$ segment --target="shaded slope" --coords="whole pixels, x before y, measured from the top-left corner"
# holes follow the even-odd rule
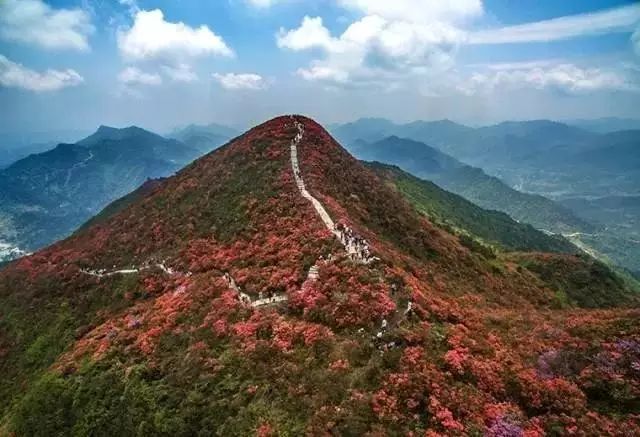
[[[555,292],[536,281],[534,274],[510,261],[488,260],[462,246],[457,238],[432,224],[393,189],[344,150],[317,123],[303,117],[280,117],[257,127],[167,179],[140,199],[62,242],[0,270],[0,397],[12,401],[0,407],[3,428],[20,435],[93,434],[246,435],[250,434],[319,435],[401,434],[435,432],[446,435],[479,434],[506,423],[532,433],[577,428],[596,435],[610,429],[638,430],[632,418],[633,400],[607,388],[618,382],[580,360],[574,373],[553,367],[549,378],[538,376],[536,360],[550,348],[590,358],[602,353],[608,342],[636,341],[639,330],[637,312],[620,309],[592,312],[570,308],[558,310]],[[333,221],[346,226],[369,243],[377,262],[366,264],[352,258],[297,187],[290,153],[292,142],[300,132],[295,123],[303,124],[304,135],[296,144],[300,170],[307,190],[325,206]],[[287,296],[283,304],[258,307],[245,303],[243,293],[254,303],[261,294]],[[604,387],[605,397],[586,393],[593,380]],[[633,378],[621,378],[634,396]],[[614,363],[627,371],[627,360]]]
[[[152,193],[161,186],[163,178],[158,179],[149,179],[134,191],[114,201],[108,205],[101,211],[81,226],[78,231],[80,232],[88,228],[105,221],[127,207],[141,200]]]
[[[134,190],[148,178],[167,176],[199,155],[198,151],[174,140],[168,140],[139,128],[114,129],[102,126],[91,136],[75,144],[61,144],[47,152],[30,156],[17,162],[0,172],[0,239],[30,251],[41,247],[66,236],[112,201]]]
[[[613,306],[628,303],[632,301],[633,294],[628,291],[630,287],[638,284],[626,284],[625,280],[604,264],[585,255],[575,256],[569,256],[534,253],[531,254],[515,254],[510,256],[520,265],[535,273],[542,281],[548,284],[562,296],[566,296],[564,300],[582,307],[591,308]],[[637,297],[638,290],[635,291]]]
[[[518,223],[505,214],[497,211],[485,210],[459,196],[444,190],[429,181],[419,179],[403,171],[396,167],[379,163],[372,163],[368,165],[397,188],[416,208],[428,216],[430,220],[453,228],[479,238],[489,244],[494,244],[508,250],[576,253],[577,248],[567,241],[560,237],[549,236],[535,229],[529,225]]]
[[[578,230],[588,232],[595,230],[595,226],[579,218],[567,208],[541,195],[523,193],[511,188],[499,179],[488,175],[478,168],[465,166],[440,177],[434,177],[433,181],[448,190],[460,195],[484,208],[503,211],[518,221],[530,224],[537,228],[557,233],[564,233]]]
[[[421,178],[430,180],[449,191],[459,195],[483,208],[505,212],[518,221],[530,224],[539,229],[545,229],[557,233],[577,230],[588,232],[594,230],[594,226],[577,217],[568,209],[542,196],[523,193],[513,189],[497,178],[487,175],[480,169],[465,165],[451,157],[423,143],[394,137],[390,137],[372,144],[358,143],[354,150],[357,157],[368,160],[374,160],[395,165]]]

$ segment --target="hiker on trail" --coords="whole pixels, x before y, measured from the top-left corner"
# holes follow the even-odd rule
[[[240,295],[240,301],[245,304],[250,305],[251,305],[251,297],[246,294],[241,292]]]
[[[413,308],[413,304],[411,300],[409,300],[407,304],[407,307],[404,313],[404,315],[408,318],[409,318],[413,315],[414,311]]]
[[[232,288],[233,286],[233,281],[229,273],[227,272],[224,273],[224,278],[227,283],[228,287]]]

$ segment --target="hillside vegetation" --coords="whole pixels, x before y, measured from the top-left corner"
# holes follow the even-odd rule
[[[420,179],[393,166],[372,162],[369,166],[380,175],[388,180],[420,211],[427,215],[432,222],[439,223],[478,238],[490,245],[496,245],[508,250],[555,252],[575,253],[579,250],[562,237],[550,236],[543,233],[529,225],[516,222],[505,213],[483,209],[457,195],[444,190],[431,182]]]
[[[637,415],[640,392],[636,364],[640,359],[640,314],[632,299],[594,301],[598,308],[580,308],[580,288],[563,291],[575,301],[564,299],[551,283],[569,287],[596,279],[609,287],[624,287],[597,269],[586,270],[587,281],[548,279],[536,265],[529,270],[518,258],[488,257],[419,212],[391,183],[351,156],[317,123],[301,116],[285,116],[266,122],[118,206],[68,239],[0,269],[0,400],[0,433],[23,436],[102,435],[453,435],[634,435],[640,433]],[[346,229],[351,240],[365,241],[372,257],[355,254],[344,241]],[[327,226],[325,211],[337,227]],[[621,288],[613,296],[632,292]],[[562,267],[572,273],[571,262]]]

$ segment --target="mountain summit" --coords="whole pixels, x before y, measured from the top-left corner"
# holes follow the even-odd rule
[[[635,303],[619,279],[584,256],[524,253],[504,258],[427,220],[392,186],[346,152],[317,122],[301,116],[281,116],[254,128],[163,181],[151,183],[102,214],[70,238],[0,270],[0,398],[13,400],[0,406],[1,427],[18,435],[112,434],[117,435],[357,435],[442,434],[535,435],[578,428],[594,435],[616,430],[640,432],[635,417],[639,388],[635,364],[640,358],[638,312],[621,306]],[[605,301],[609,309],[585,309],[600,289],[606,287],[620,299]]]
[[[47,152],[31,155],[0,171],[0,244],[4,242],[27,251],[33,251],[67,236],[75,229],[111,202],[139,187],[146,179],[168,176],[202,154],[198,150],[175,140],[169,140],[138,127],[119,129],[101,126],[95,133],[75,144],[61,144]]]

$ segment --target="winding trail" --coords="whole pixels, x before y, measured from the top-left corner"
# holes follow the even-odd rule
[[[335,224],[321,203],[313,196],[307,190],[300,171],[297,148],[304,135],[304,125],[298,121],[294,121],[294,125],[297,127],[298,132],[292,141],[290,147],[292,168],[296,184],[302,196],[311,202],[317,212],[325,225],[336,237],[340,238],[340,233],[335,228]]]
[[[300,169],[297,147],[304,136],[304,125],[296,120],[292,114],[291,118],[298,131],[290,145],[291,164],[296,184],[302,196],[311,202],[314,208],[327,228],[341,243],[347,252],[352,258],[365,264],[368,264],[378,258],[370,256],[368,242],[361,238],[357,239],[353,238],[353,232],[343,225],[340,231],[330,216],[319,200],[310,194],[306,188]],[[351,234],[351,237],[346,236]]]
[[[336,225],[320,201],[310,194],[306,188],[300,169],[297,148],[304,135],[304,125],[291,116],[293,122],[298,131],[290,144],[291,164],[296,184],[302,196],[310,201],[326,227],[341,243],[349,255],[354,259],[366,264],[377,258],[363,255],[362,246],[355,244],[353,238],[347,237],[347,233],[351,234],[353,231],[343,226],[340,230]],[[244,304],[255,308],[284,302],[288,300],[287,294],[275,294],[268,297],[254,300],[239,287],[229,272],[223,274],[229,288],[237,293],[239,300]],[[164,264],[164,263],[152,265],[147,265],[137,268],[109,271],[103,270],[80,270],[85,274],[101,278],[117,275],[135,274],[154,267],[158,268],[170,276],[180,274]],[[306,279],[299,291],[303,292],[312,283],[319,279],[319,260],[310,269]],[[368,252],[368,244],[363,238],[359,245],[365,245]],[[190,276],[190,272],[186,275]]]
[[[76,169],[82,167],[86,166],[88,162],[94,158],[93,152],[89,150],[89,156],[83,160],[75,164],[67,170],[67,174],[66,179],[64,185],[68,186],[69,183],[73,173]]]
[[[137,268],[116,270],[112,271],[107,271],[103,269],[99,270],[94,270],[80,269],[81,273],[91,276],[101,278],[113,276],[118,275],[123,275],[136,274],[142,271],[151,269],[152,268],[158,268],[166,274],[171,276],[180,274],[170,267],[168,267],[163,263],[159,263],[152,265],[148,265]],[[190,276],[192,272],[188,272],[185,276]]]
[[[336,236],[346,251],[352,259],[367,265],[380,258],[372,256],[369,251],[369,244],[365,239],[358,236],[349,228],[343,225],[338,228],[322,204],[313,196],[307,191],[300,169],[297,148],[304,136],[304,125],[296,120],[295,116],[291,115],[291,119],[298,131],[290,145],[291,164],[296,184],[302,196],[311,202],[316,211],[329,231]],[[308,286],[319,279],[319,273],[320,263],[317,261],[310,269],[306,280],[298,292],[303,294]],[[389,323],[385,317],[382,321],[380,329],[373,338],[380,341],[389,328]],[[412,301],[409,301],[407,307],[401,316],[406,317],[412,313],[413,305]],[[396,326],[400,316],[396,309],[393,322]],[[395,348],[395,342],[387,344],[387,347]],[[286,296],[281,296],[282,300],[286,300]]]

